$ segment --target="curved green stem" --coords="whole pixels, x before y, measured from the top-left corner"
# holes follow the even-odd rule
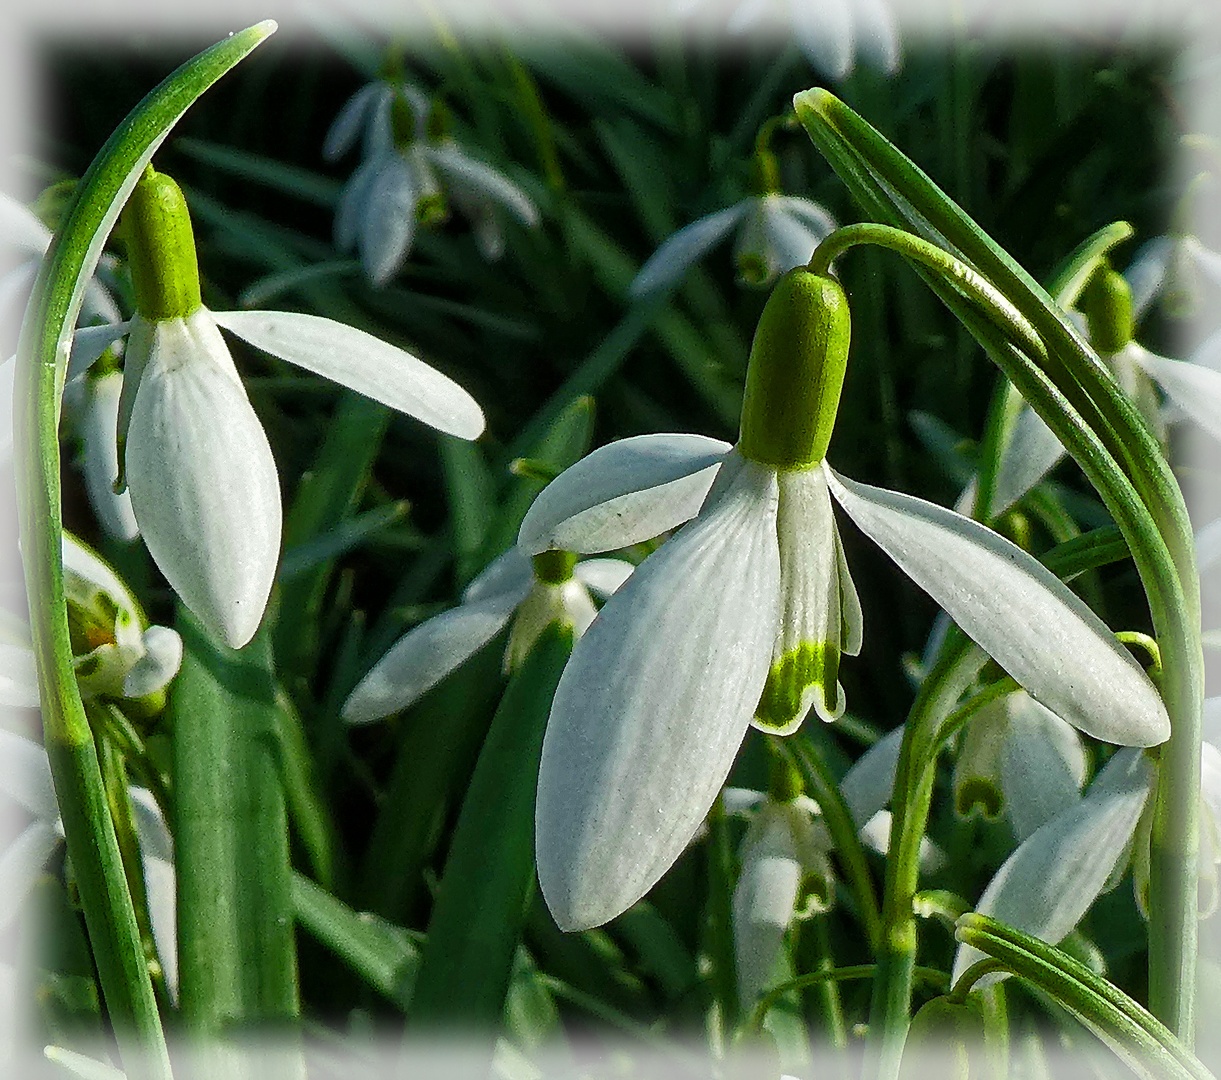
[[[18,456],[18,514],[47,751],[72,864],[107,1007],[126,1050],[124,1062],[129,1076],[169,1077],[170,1072],[161,1025],[92,736],[74,678],[63,582],[58,430],[60,395],[73,333],[83,296],[106,240],[141,171],[189,105],[273,31],[276,24],[267,21],[230,37],[185,63],[145,98],[111,135],[78,185],[40,271],[22,328],[15,388],[14,433]]]

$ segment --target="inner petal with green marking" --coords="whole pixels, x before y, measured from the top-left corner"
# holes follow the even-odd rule
[[[781,563],[781,619],[769,674],[753,719],[756,727],[779,734],[789,734],[798,727],[812,706],[821,719],[831,722],[844,712],[845,700],[837,679],[840,654],[856,655],[861,645],[861,618],[859,602],[843,557],[823,470],[818,467],[801,470],[780,470],[777,530]]]

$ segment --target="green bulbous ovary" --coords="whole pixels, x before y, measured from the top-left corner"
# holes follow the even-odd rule
[[[833,279],[798,267],[780,277],[762,313],[752,345],[744,394],[738,450],[749,459],[779,469],[806,469],[823,461],[833,430],[846,369],[851,333],[849,305],[841,286]]]
[[[202,307],[195,243],[187,205],[181,190],[171,177],[155,171],[150,164],[138,181],[122,214],[121,227],[127,250],[127,260],[132,278],[137,313],[150,322],[185,318]]]
[[[552,549],[533,556],[532,563],[535,576],[539,581],[549,584],[561,584],[571,579],[573,575],[573,570],[578,560],[577,554],[563,549]]]
[[[1126,280],[1104,262],[1091,277],[1080,297],[1080,308],[1086,317],[1090,342],[1099,353],[1109,356],[1117,353],[1133,339],[1133,308],[1131,290]]]
[[[843,711],[839,697],[838,674],[840,650],[836,644],[804,642],[794,650],[788,652],[771,666],[756,710],[755,721],[757,726],[778,732],[787,731],[797,721],[804,717],[811,704],[810,694],[821,694],[822,701],[815,702],[819,715],[834,716]]]

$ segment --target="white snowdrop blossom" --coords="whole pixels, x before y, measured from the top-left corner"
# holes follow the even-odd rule
[[[1157,764],[1137,749],[1122,749],[1113,756],[1081,798],[1039,828],[1014,850],[987,886],[974,909],[1056,945],[1078,924],[1098,896],[1116,886],[1131,865],[1137,905],[1148,918],[1149,844]],[[1221,852],[1221,698],[1205,702],[1206,725],[1201,760],[1199,875],[1202,919],[1216,911],[1221,894],[1218,888]],[[971,947],[960,946],[954,962],[954,979],[983,955]]]
[[[1019,843],[1052,818],[1077,802],[1089,763],[1078,731],[1020,689],[990,703],[969,719],[959,741],[953,776],[955,808],[964,817],[978,810],[987,820],[1006,816]]]
[[[133,511],[151,556],[174,590],[210,631],[234,648],[247,644],[262,619],[277,567],[281,535],[281,500],[276,467],[268,440],[249,400],[220,330],[224,328],[257,348],[408,414],[440,431],[468,440],[479,436],[485,423],[479,405],[457,384],[417,358],[359,329],[306,313],[265,311],[211,312],[200,303],[193,239],[184,201],[174,181],[150,170],[137,186],[125,214],[130,226],[129,259],[136,287],[138,314],[116,329],[128,333],[118,421],[122,458]]]
[[[745,198],[731,206],[703,217],[680,229],[664,241],[642,267],[628,288],[631,298],[640,298],[675,286],[690,267],[708,251],[734,234],[734,257],[740,279],[752,285],[769,285],[784,272],[807,263],[820,242],[836,228],[836,222],[824,208],[808,199],[773,192]]]
[[[536,818],[538,870],[543,893],[557,923],[567,930],[597,925],[618,915],[651,888],[687,844],[721,787],[750,723],[781,735],[796,729],[810,708],[827,720],[845,708],[837,677],[840,654],[855,655],[861,640],[861,612],[838,539],[831,498],[1031,694],[1070,723],[1108,742],[1146,746],[1165,740],[1170,725],[1160,698],[1140,666],[1082,601],[1031,556],[975,521],[913,497],[858,484],[837,474],[823,461],[837,407],[848,343],[847,302],[837,284],[799,268],[782,278],[765,308],[752,349],[738,445],[694,435],[642,435],[602,447],[557,477],[537,498],[522,523],[518,543],[528,555],[556,548],[580,552],[608,551],[687,524],[642,563],[578,642],[556,690],[542,751]]]
[[[0,727],[0,793],[23,810],[32,820],[0,856],[0,893],[6,900],[0,911],[0,930],[10,924],[64,837],[48,759],[42,746]],[[155,799],[146,789],[134,786],[128,788],[154,939],[167,985],[174,995],[177,989],[177,962],[173,841]]]
[[[590,591],[608,598],[631,574],[633,566],[624,560],[609,558],[576,561],[562,552],[549,552],[531,560],[515,547],[494,559],[465,589],[460,605],[422,622],[397,641],[359,683],[343,706],[342,717],[349,723],[367,723],[405,709],[510,625],[504,659],[506,674],[520,665],[545,629],[555,620],[572,627],[576,638],[584,632],[597,614]]]
[[[766,31],[778,32],[786,39],[794,38],[812,67],[823,76],[839,81],[851,74],[858,57],[863,57],[870,65],[887,74],[897,71],[901,62],[901,50],[895,18],[884,0],[739,0],[727,19],[726,28],[731,34]],[[674,7],[681,14],[697,12],[705,0],[677,0]]]
[[[451,203],[470,221],[479,251],[490,262],[504,254],[504,238],[500,215],[505,212],[529,228],[539,225],[538,209],[522,189],[497,170],[468,154],[456,140],[439,132],[440,118],[426,97],[411,85],[380,82],[365,86],[344,106],[325,139],[323,154],[332,160],[347,152],[363,129],[363,160],[341,191],[334,224],[335,244],[341,250],[358,249],[365,274],[375,286],[385,285],[409,255],[418,225],[435,225],[447,219]]]
[[[1174,314],[1186,314],[1197,307],[1201,280],[1209,281],[1214,287],[1221,287],[1221,255],[1203,245],[1198,238],[1189,234],[1167,234],[1150,239],[1138,249],[1124,274],[1131,290],[1134,319],[1140,320],[1155,300],[1160,300]]]

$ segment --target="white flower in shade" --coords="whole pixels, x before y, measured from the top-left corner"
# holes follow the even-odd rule
[[[829,213],[816,203],[806,199],[774,193],[750,196],[727,208],[708,215],[682,228],[666,239],[641,268],[629,287],[630,297],[639,298],[670,288],[678,283],[690,267],[708,251],[731,235],[735,235],[734,258],[741,279],[753,285],[769,285],[782,273],[808,262],[818,244],[835,229],[836,223]]]
[[[0,856],[0,894],[6,899],[0,914],[0,929],[10,924],[64,836],[47,756],[41,745],[0,728],[0,792],[33,818]],[[146,789],[133,786],[129,789],[152,930],[168,988],[176,995],[177,983],[175,901],[175,885],[172,838],[155,800]]]
[[[460,605],[423,622],[403,636],[362,679],[343,706],[343,718],[351,724],[374,721],[408,707],[511,624],[503,662],[506,674],[521,664],[546,627],[557,620],[572,627],[578,638],[593,620],[596,612],[590,591],[605,598],[619,588],[632,572],[632,564],[616,558],[577,560],[563,552],[549,552],[531,560],[514,547],[493,560],[465,589]]]
[[[1056,945],[1079,923],[1097,897],[1117,884],[1131,865],[1137,903],[1145,917],[1149,877],[1149,839],[1156,775],[1156,763],[1136,749],[1119,750],[1095,778],[1085,796],[1039,828],[1015,849],[987,886],[974,909]],[[1201,758],[1200,854],[1201,918],[1211,915],[1218,906],[1218,871],[1221,866],[1221,724],[1221,698],[1205,702],[1205,735]],[[968,946],[960,946],[953,965],[955,979],[983,954]]]
[[[1221,288],[1221,255],[1204,246],[1196,237],[1188,234],[1173,235],[1167,234],[1150,239],[1138,249],[1124,275],[1131,289],[1134,316],[1138,321],[1158,298],[1175,314],[1187,314],[1198,305],[1201,278]]]
[[[137,298],[137,315],[114,330],[128,333],[118,424],[126,480],[134,513],[151,556],[170,584],[209,631],[234,648],[247,644],[262,619],[278,563],[282,512],[278,478],[272,452],[219,329],[223,328],[255,347],[416,418],[438,430],[465,439],[476,439],[485,424],[479,405],[454,382],[412,355],[356,328],[304,313],[261,311],[212,312],[201,305],[190,218],[176,183],[150,169],[135,188],[124,214],[128,237],[128,256]]]
[[[1019,689],[989,704],[969,719],[959,741],[953,776],[955,810],[964,817],[978,810],[987,820],[1006,816],[1017,840],[1022,841],[1043,824],[1078,801],[1087,770],[1086,752],[1077,730]]]
[[[538,874],[547,903],[562,929],[586,928],[616,917],[652,887],[686,845],[717,795],[750,723],[781,735],[797,728],[810,708],[827,720],[845,708],[837,677],[840,653],[855,654],[862,638],[860,611],[840,546],[830,498],[1028,692],[1070,723],[1106,741],[1147,747],[1170,734],[1164,706],[1141,667],[1083,602],[1034,558],[979,523],[914,497],[855,483],[833,472],[823,460],[842,381],[848,328],[825,328],[847,304],[832,281],[796,269],[779,282],[764,310],[752,350],[738,446],[694,435],[638,436],[602,447],[561,474],[537,498],[523,520],[518,544],[530,555],[555,547],[578,552],[608,551],[687,524],[642,563],[579,640],[557,687],[542,751],[536,817]]]
[[[499,171],[469,155],[453,138],[435,133],[435,111],[423,94],[406,84],[392,85],[383,82],[366,86],[347,103],[333,125],[324,144],[324,156],[334,159],[346,152],[364,129],[364,159],[342,189],[334,223],[335,245],[341,250],[358,249],[366,275],[375,286],[386,283],[409,255],[418,224],[433,225],[446,219],[450,202],[470,220],[480,253],[490,261],[498,259],[505,249],[501,218],[504,212],[530,228],[538,225],[538,210],[526,193]]]
[[[884,0],[785,0],[784,4],[771,0],[741,0],[729,15],[725,28],[732,34],[778,31],[786,40],[794,38],[812,67],[821,74],[834,80],[841,80],[851,74],[858,56],[888,75],[900,67],[901,55],[898,31],[892,13]],[[696,12],[704,0],[678,0],[674,7],[681,14]]]
[[[164,689],[180,669],[183,651],[181,638],[172,628],[148,624],[137,600],[111,567],[90,548],[65,531],[63,538],[64,583],[74,655],[73,665],[82,697],[141,699]]]

